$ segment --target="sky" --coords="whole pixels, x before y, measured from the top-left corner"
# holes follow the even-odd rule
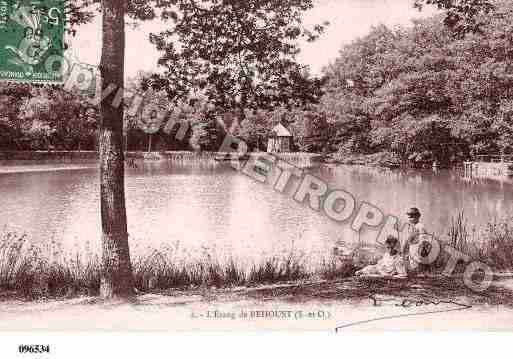
[[[373,26],[384,24],[391,27],[398,25],[408,26],[412,19],[423,18],[435,14],[436,10],[432,8],[426,8],[421,12],[413,8],[413,0],[315,0],[315,7],[305,14],[303,21],[307,25],[313,25],[328,21],[330,25],[320,39],[313,43],[301,43],[301,52],[297,60],[308,66],[313,74],[320,74],[323,67],[335,60],[342,46],[354,40],[367,34]],[[157,69],[156,64],[159,54],[148,40],[149,33],[158,32],[165,28],[161,22],[144,23],[136,28],[127,28],[126,35],[126,58],[125,67],[127,77],[135,76],[138,71],[153,71]],[[78,61],[94,65],[98,65],[100,57],[101,41],[101,21],[99,17],[92,22],[79,28],[77,36],[69,40],[71,44],[68,55]]]

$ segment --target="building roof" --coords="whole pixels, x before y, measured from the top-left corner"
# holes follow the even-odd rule
[[[278,137],[292,137],[292,135],[287,128],[280,123],[272,129],[272,132]]]

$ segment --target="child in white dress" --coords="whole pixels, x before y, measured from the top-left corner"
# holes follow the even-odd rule
[[[390,276],[405,277],[407,276],[405,264],[403,257],[398,249],[400,245],[398,238],[392,236],[388,236],[385,242],[387,249],[387,251],[381,259],[374,265],[367,266],[355,273],[358,276]]]

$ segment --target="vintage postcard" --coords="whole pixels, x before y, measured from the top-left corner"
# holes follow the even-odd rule
[[[513,326],[513,42],[513,4],[509,1],[437,0],[182,0],[158,1],[0,0],[0,297],[0,331],[232,331],[333,332],[410,330],[421,331],[509,331]],[[51,354],[51,345],[20,343],[19,353]]]

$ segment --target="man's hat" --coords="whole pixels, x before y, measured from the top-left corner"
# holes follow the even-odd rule
[[[406,214],[410,217],[420,217],[421,215],[421,214],[418,208],[414,207],[412,208],[410,208]]]

